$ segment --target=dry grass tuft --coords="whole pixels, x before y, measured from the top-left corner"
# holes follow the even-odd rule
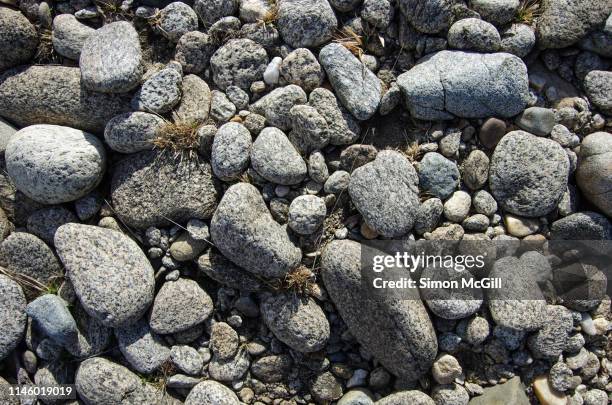
[[[363,49],[364,45],[364,39],[359,35],[350,27],[345,27],[341,30],[337,30],[333,36],[334,40],[333,41],[343,46],[356,56],[361,59],[361,57],[364,53]]]
[[[415,162],[421,157],[421,150],[420,150],[418,142],[414,142],[402,150],[400,152],[404,154],[410,161],[414,163]]]
[[[158,369],[152,374],[147,375],[139,374],[141,380],[143,384],[148,384],[152,386],[157,390],[165,393],[167,389],[167,381],[169,377],[176,374],[177,370],[174,364],[171,360],[167,360],[162,363]]]
[[[42,64],[58,64],[61,62],[61,58],[55,51],[52,41],[52,33],[51,29],[41,27],[38,32],[39,42],[35,56],[36,62]]]
[[[177,121],[173,122],[168,121],[157,130],[157,136],[153,143],[155,148],[165,152],[171,153],[176,158],[185,158],[183,157],[193,158],[197,156],[197,151],[199,147],[199,137],[197,133],[199,125],[197,122],[187,122]]]
[[[262,19],[258,21],[261,24],[265,26],[266,25],[273,25],[278,19],[279,6],[277,0],[269,0],[270,10],[266,13]]]
[[[293,292],[300,295],[309,295],[313,290],[314,284],[316,279],[315,275],[310,269],[303,265],[301,265],[289,272],[280,283],[277,289]]]
[[[13,272],[0,266],[0,274],[4,275],[17,283],[21,287],[28,302],[29,302],[42,295],[49,294],[57,294],[59,287],[61,284],[61,276],[58,275],[56,278],[52,279],[48,285],[46,285],[35,279],[25,274]]]
[[[540,0],[522,0],[518,11],[516,17],[516,22],[525,24],[529,25],[533,25],[536,21],[541,15],[542,11],[540,7]]]
[[[119,21],[129,21],[133,19],[132,11],[126,11],[121,8],[122,2],[117,0],[94,0],[94,4],[95,4],[98,11],[102,16],[103,20],[107,23]]]

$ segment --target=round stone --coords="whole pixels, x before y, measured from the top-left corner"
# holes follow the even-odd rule
[[[325,202],[322,198],[312,195],[304,195],[296,198],[291,202],[288,214],[288,224],[291,229],[300,234],[307,235],[314,233],[323,223],[327,211]]]

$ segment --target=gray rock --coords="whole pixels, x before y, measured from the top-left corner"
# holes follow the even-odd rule
[[[612,72],[608,71],[595,70],[587,74],[584,80],[584,88],[590,100],[603,112],[608,115],[612,115]]]
[[[80,57],[81,50],[85,42],[96,30],[80,22],[71,14],[59,14],[53,19],[52,36],[52,42],[54,50],[60,55],[70,59],[78,61]]]
[[[190,392],[185,401],[185,405],[240,405],[240,402],[232,390],[216,381],[208,380],[209,381],[204,381],[195,386]]]
[[[448,43],[451,48],[466,50],[470,50],[478,52],[494,52],[500,49],[501,37],[495,26],[485,21],[475,18],[465,18],[454,23],[450,28],[448,32]]]
[[[600,26],[608,17],[612,11],[612,4],[595,0],[561,0],[557,1],[549,0],[544,0],[540,6],[541,15],[538,19],[537,29],[538,43],[541,48],[563,48],[571,45],[579,41],[588,32],[594,28]]]
[[[71,222],[78,222],[76,216],[70,211],[60,206],[56,206],[54,207],[46,207],[33,212],[27,219],[27,228],[28,232],[35,235],[40,238],[49,245],[53,245],[55,232],[63,224]]]
[[[573,329],[573,319],[570,310],[560,305],[546,305],[546,314],[543,320],[542,328],[528,338],[528,345],[534,357],[539,358],[555,359],[559,357],[565,348],[570,333]]]
[[[234,85],[247,90],[254,81],[261,80],[269,60],[265,50],[262,46],[249,39],[234,39],[229,41],[217,50],[210,59],[210,63],[213,75],[213,79],[216,85],[224,91],[228,86]]]
[[[190,74],[182,78],[182,94],[180,102],[173,114],[176,117],[178,117],[179,122],[197,125],[205,122],[208,118],[211,105],[211,92],[206,82],[196,75]]]
[[[173,346],[170,353],[172,361],[178,369],[190,375],[199,375],[204,364],[202,359],[197,350],[189,346],[183,345],[185,346]]]
[[[319,151],[315,151],[310,154],[308,161],[308,173],[310,178],[320,184],[324,184],[329,177],[329,172],[328,168],[326,164],[324,155]]]
[[[386,396],[375,402],[375,405],[401,405],[405,404],[418,405],[432,405],[436,404],[431,397],[424,393],[420,391],[416,390],[411,390],[409,391],[399,391],[390,395]]]
[[[329,142],[329,134],[327,122],[318,112],[315,108],[307,105],[295,105],[289,112],[292,124],[292,130],[289,136],[292,142],[298,149],[304,153],[308,153],[313,150],[320,149],[326,146]]]
[[[61,267],[52,250],[39,238],[31,234],[23,232],[12,232],[0,245],[0,266],[4,267],[8,270],[17,274],[21,274],[33,278],[44,285],[49,285],[54,280],[62,275]]]
[[[16,188],[32,199],[44,204],[54,204],[72,201],[84,196],[96,187],[101,180],[105,170],[106,156],[102,143],[93,135],[76,129],[52,125],[33,125],[18,131],[11,139],[5,152],[7,171]]]
[[[483,302],[483,294],[481,290],[477,288],[462,288],[457,289],[425,288],[420,289],[421,297],[426,301],[429,308],[436,316],[445,319],[460,319],[465,318],[477,312],[480,308]],[[463,271],[459,272],[452,268],[441,268],[441,266],[431,266],[424,269],[421,277],[435,281],[455,281],[461,286],[463,280],[469,280],[475,277],[467,269]]]
[[[17,131],[13,126],[5,121],[0,117],[0,157],[3,157],[5,152],[6,147],[9,141],[12,137]]]
[[[77,335],[75,339],[69,342],[64,345],[65,349],[73,356],[77,358],[85,358],[93,356],[104,351],[111,341],[112,330],[101,324],[101,322],[94,318],[89,316],[81,304],[77,301],[71,310],[77,325]]]
[[[26,308],[26,312],[33,321],[38,330],[42,332],[44,336],[48,336],[60,345],[62,345],[76,338],[77,332],[77,325],[69,310],[66,302],[56,295],[52,294],[46,294],[37,298],[29,303]]]
[[[536,44],[536,38],[534,29],[530,26],[525,24],[512,24],[510,27],[500,32],[501,40],[500,50],[504,52],[510,53],[522,58],[528,55]]]
[[[293,361],[289,355],[273,355],[269,356],[266,356],[254,361],[251,367],[251,371],[256,378],[266,383],[279,382],[285,380],[287,375],[291,372]]]
[[[256,275],[268,278],[282,277],[289,271],[297,266],[301,259],[301,250],[292,244],[285,230],[276,222],[272,218],[257,188],[247,183],[238,183],[228,189],[222,199],[211,221],[211,235],[216,246],[225,256],[244,269]]]
[[[208,67],[210,60],[216,49],[213,39],[207,34],[197,31],[192,31],[181,36],[176,47],[175,56],[175,60],[181,64],[185,73],[192,73],[197,74],[202,72]]]
[[[469,395],[464,387],[455,383],[450,385],[440,385],[435,387],[432,391],[432,398],[436,404],[448,404],[467,405],[470,399]]]
[[[196,0],[194,3],[194,9],[200,18],[206,28],[208,28],[218,20],[226,16],[230,16],[236,13],[238,9],[238,1],[234,0]]]
[[[187,4],[180,2],[174,2],[169,4],[160,11],[159,18],[159,29],[164,37],[175,43],[187,32],[197,31],[198,27],[198,17],[195,11]]]
[[[476,214],[468,217],[463,221],[461,225],[466,231],[477,232],[485,232],[489,226],[490,222],[487,216],[482,214]]]
[[[307,100],[305,92],[299,87],[295,85],[289,85],[274,90],[259,100],[255,103],[251,105],[250,110],[255,113],[265,116],[268,124],[284,130],[290,129],[292,124],[292,118],[289,112],[295,105],[306,104]]]
[[[337,404],[340,405],[373,405],[374,403],[372,399],[372,393],[365,389],[361,388],[352,389],[343,395],[340,399]]]
[[[121,352],[132,368],[138,372],[147,374],[151,374],[170,358],[170,350],[164,343],[150,328],[146,318],[142,318],[133,324],[114,329],[114,333]]]
[[[443,212],[443,206],[442,201],[438,198],[430,198],[421,204],[417,212],[416,212],[414,229],[417,233],[422,234],[433,231],[437,225]]]
[[[65,224],[58,229],[55,236],[55,244],[58,255],[67,270],[68,276],[74,287],[75,292],[87,313],[99,320],[106,326],[117,327],[134,322],[142,316],[152,302],[155,285],[152,268],[147,258],[136,243],[120,232],[94,226],[75,224]]]
[[[213,171],[218,178],[225,181],[230,181],[239,177],[247,168],[249,164],[252,143],[251,134],[241,123],[230,122],[220,127],[215,135],[212,148],[211,163]]]
[[[551,140],[538,137],[522,131],[514,131],[505,135],[497,146],[491,158],[489,178],[489,185],[494,196],[501,206],[507,211],[514,214],[527,217],[536,217],[545,215],[554,210],[561,199],[566,188],[569,174],[569,161],[566,153],[557,143]]]
[[[491,194],[484,190],[480,190],[473,194],[472,202],[474,209],[477,213],[483,214],[487,216],[492,216],[497,210],[497,203]]]
[[[180,101],[181,96],[182,74],[173,68],[167,67],[152,75],[142,86],[136,93],[132,101],[132,109],[160,114],[168,112]]]
[[[12,67],[26,63],[34,57],[38,46],[38,36],[35,28],[21,12],[3,6],[0,10],[0,49],[4,49],[0,59],[0,72]]]
[[[151,226],[167,224],[171,221],[182,222],[192,218],[205,219],[210,218],[217,204],[218,193],[217,186],[208,163],[187,159],[177,163],[171,155],[154,152],[141,152],[121,161],[116,165],[111,186],[111,197],[117,215],[129,226],[143,229]],[[164,185],[161,193],[159,186]]]
[[[522,112],[529,99],[527,69],[524,63],[516,56],[504,53],[482,54],[457,51],[441,51],[423,58],[415,67],[399,76],[396,82],[402,91],[405,102],[411,113],[415,118],[427,120],[452,119],[453,115],[469,118],[481,118],[492,116],[510,117]],[[488,82],[487,86],[479,85]]]
[[[236,354],[239,348],[240,340],[236,331],[228,324],[224,322],[218,322],[212,325],[210,335],[209,347],[216,357],[217,359],[226,360],[233,358]]]
[[[330,336],[330,326],[324,312],[312,298],[300,298],[294,294],[277,294],[264,299],[261,304],[261,313],[263,321],[279,340],[298,352],[307,353],[315,352],[324,348]]]
[[[606,21],[606,24],[601,31],[595,31],[581,40],[579,44],[582,49],[596,53],[601,56],[609,58],[612,57],[612,20],[609,16]]]
[[[269,127],[264,129],[253,143],[251,151],[251,164],[258,174],[267,180],[277,184],[286,185],[290,185],[299,183],[303,180],[307,173],[307,166],[297,150],[282,131],[273,127]]]
[[[249,95],[247,92],[236,86],[229,86],[226,90],[225,94],[228,98],[235,106],[237,110],[243,110],[247,109],[250,99]]]
[[[584,405],[604,405],[610,401],[608,395],[605,391],[598,389],[591,389],[583,394]]]
[[[324,47],[319,54],[319,60],[326,72],[330,82],[340,100],[347,110],[358,120],[367,120],[376,112],[382,95],[382,86],[379,78],[360,61],[345,47],[335,42]]]
[[[170,334],[184,331],[197,325],[205,321],[212,314],[213,308],[213,302],[209,295],[195,281],[182,278],[176,281],[169,281],[164,283],[155,297],[151,310],[149,321],[150,327],[155,333],[162,334]]]
[[[520,6],[520,0],[472,0],[470,4],[472,9],[478,13],[485,20],[500,26],[511,22],[514,18]]]
[[[360,15],[362,19],[380,29],[384,29],[389,26],[394,16],[394,7],[389,0],[364,0]]]
[[[471,203],[471,198],[469,194],[464,191],[459,190],[454,192],[452,196],[444,203],[444,214],[447,219],[453,222],[460,223],[468,216]]]
[[[351,11],[357,7],[361,2],[361,0],[329,0],[329,4],[335,9],[341,12],[347,12]]]
[[[208,366],[208,371],[211,378],[218,381],[225,382],[233,382],[241,379],[249,369],[250,364],[246,350],[240,350],[234,358],[227,360],[222,360],[214,357]]]
[[[201,255],[197,262],[199,270],[215,281],[225,286],[243,291],[258,291],[264,288],[259,279],[249,272],[237,266],[224,257],[223,255],[214,250],[207,254]]]
[[[82,362],[79,367],[74,381],[79,398],[87,404],[118,404],[125,405],[132,404],[157,403],[161,401],[162,393],[150,385],[144,384],[138,376],[125,367],[100,357],[93,357]]]
[[[432,375],[438,384],[450,384],[454,382],[455,378],[460,377],[462,373],[462,369],[457,359],[451,355],[447,354],[441,354],[434,363],[432,367]]]
[[[504,383],[490,387],[485,388],[482,395],[472,398],[469,405],[502,405],[510,403],[518,405],[529,405],[530,403],[525,391],[525,387],[521,382],[520,377],[516,376]]]
[[[608,240],[612,239],[612,223],[604,216],[598,213],[585,211],[569,215],[552,223],[551,230],[551,239],[558,240]]]
[[[419,185],[420,189],[437,197],[443,200],[450,196],[457,187],[459,183],[459,179],[460,175],[457,166],[454,162],[435,152],[427,152],[417,166],[419,179]]]
[[[520,128],[537,136],[548,136],[555,125],[555,113],[550,109],[539,107],[529,107],[517,117],[516,123]]]
[[[548,378],[551,385],[556,391],[564,392],[570,389],[572,385],[572,381],[573,373],[571,369],[563,362],[557,362],[551,367]]]
[[[279,4],[277,26],[279,31],[284,41],[294,48],[304,48],[315,47],[324,43],[331,39],[332,35],[338,24],[335,14],[329,4],[326,0],[284,0]]]
[[[26,306],[26,299],[21,287],[14,281],[6,276],[0,274],[0,321],[3,326],[0,336],[0,360],[4,360],[15,348],[19,343],[24,335],[27,317],[25,312]]]
[[[234,104],[230,101],[224,93],[217,90],[213,90],[211,96],[211,105],[210,116],[215,120],[220,123],[227,122],[234,116],[236,112],[236,108]]]
[[[324,75],[322,68],[317,59],[310,50],[303,48],[298,48],[287,55],[283,60],[280,69],[280,73],[287,83],[296,85],[302,88],[305,92],[310,92],[321,85],[323,81]]]
[[[106,125],[104,132],[104,138],[109,147],[115,151],[128,154],[146,150],[150,150],[154,148],[153,142],[157,138],[159,129],[165,125],[165,121],[157,115],[144,112],[130,112],[113,117]]]
[[[316,109],[327,122],[330,140],[330,144],[335,145],[353,144],[358,138],[360,133],[360,128],[359,123],[345,107],[341,105],[335,95],[330,90],[323,88],[317,88],[310,93],[308,104]]]
[[[138,34],[130,22],[119,21],[105,25],[87,38],[83,45],[79,61],[82,82],[85,87],[91,90],[106,93],[123,93],[131,90],[137,86],[143,73],[142,53]]]
[[[459,3],[459,0],[400,0],[398,4],[401,11],[406,17],[410,24],[415,27],[418,31],[429,34],[437,33],[447,28],[452,20],[453,14],[452,10],[455,5]]]
[[[295,198],[290,204],[288,216],[288,224],[290,228],[298,234],[307,235],[313,234],[316,230],[320,228],[325,218],[327,211],[325,202],[322,198],[312,195],[303,195]]]
[[[493,319],[497,325],[522,331],[535,331],[544,325],[546,317],[546,301],[535,280],[529,270],[529,261],[511,257],[503,257],[495,262],[489,277],[500,277],[504,289],[492,289],[486,290],[489,308]]]
[[[401,236],[411,230],[414,224],[415,212],[419,208],[418,187],[419,179],[411,163],[399,152],[385,150],[378,153],[375,160],[353,171],[348,188],[352,202],[363,216],[367,224],[379,234],[389,237]],[[380,201],[387,201],[384,205],[379,204]]]
[[[580,149],[578,166],[576,174],[576,181],[584,196],[607,215],[612,217],[612,170],[609,164],[609,160],[612,155],[612,141],[611,134],[604,132],[598,132],[589,135],[583,139]]]
[[[329,194],[337,194],[347,189],[350,181],[350,175],[347,171],[339,170],[332,173],[324,185],[324,191]]]
[[[22,67],[7,71],[0,78],[0,115],[6,118],[20,127],[36,124],[51,124],[67,126],[97,133],[103,132],[106,123],[115,116],[130,110],[129,98],[121,95],[106,94],[90,91],[81,86],[81,74],[78,68],[51,65]]]
[[[408,380],[414,380],[428,371],[437,353],[437,342],[434,329],[423,303],[418,299],[406,299],[400,300],[386,296],[377,297],[373,299],[363,287],[361,281],[361,245],[353,241],[344,240],[331,242],[322,253],[322,275],[326,288],[337,308],[339,313],[353,335],[366,351],[371,354],[389,371],[395,375]]]
[[[488,179],[489,165],[489,158],[482,150],[473,150],[464,161],[461,167],[463,182],[472,190],[477,190],[483,187],[486,183]]]

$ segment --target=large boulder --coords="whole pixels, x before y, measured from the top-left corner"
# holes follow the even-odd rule
[[[11,67],[26,63],[33,58],[36,52],[38,44],[38,36],[35,28],[21,12],[7,7],[0,7],[0,49],[2,49],[0,56],[0,72]]]
[[[527,217],[538,217],[548,214],[556,208],[566,190],[570,167],[569,159],[564,149],[557,143],[549,139],[535,136],[523,131],[514,131],[505,135],[497,146],[491,158],[489,174],[489,185],[492,193],[503,209],[514,214]]]
[[[333,11],[327,0],[283,0],[279,2],[278,15],[278,29],[283,39],[294,48],[300,48],[315,47],[328,41],[332,36],[337,24],[337,19]]]
[[[458,51],[441,51],[424,58],[410,70],[400,75],[397,80],[407,107],[415,118],[426,120],[450,120],[455,116],[469,118],[482,118],[492,116],[511,117],[523,111],[529,99],[529,91],[527,69],[522,60],[516,56],[506,53],[483,54]]]
[[[122,233],[114,230],[93,226],[69,223],[61,226],[55,234],[55,246],[60,259],[64,265],[75,292],[87,313],[107,326],[117,327],[132,323],[140,319],[152,302],[155,286],[152,267],[146,256],[135,242]]]
[[[86,195],[96,187],[102,179],[106,166],[106,154],[102,142],[94,135],[72,128],[53,125],[33,125],[20,130],[11,138],[5,153],[7,171],[16,188],[32,199],[43,204],[58,204],[76,200]]]
[[[80,69],[71,67],[50,66],[29,66],[12,69],[0,76],[0,116],[13,122],[20,127],[36,124],[49,124],[62,125],[96,133],[102,133],[106,124],[112,117],[130,110],[129,99],[123,96],[90,91],[81,86]]]
[[[604,132],[598,132],[589,135],[583,139],[580,149],[578,165],[576,175],[576,180],[578,185],[587,199],[604,212],[607,216],[612,217],[612,165],[609,164],[612,159],[612,134]]]
[[[230,187],[226,192],[211,220],[210,232],[216,247],[230,260],[250,272],[265,278],[280,278],[298,265],[301,259],[301,250],[294,245],[290,240],[286,230],[273,219],[260,193],[257,188],[247,183],[239,183]]]
[[[418,191],[418,176],[414,168],[408,159],[398,152],[392,151],[383,151],[378,153],[375,160],[354,170],[351,176],[348,189],[350,197],[368,225],[379,234],[389,237],[395,237],[403,235],[412,229],[419,204]]]
[[[332,241],[323,252],[321,270],[324,283],[331,298],[352,334],[368,353],[372,354],[388,371],[401,378],[408,380],[415,380],[428,372],[436,356],[438,347],[435,331],[428,314],[421,300],[417,299],[400,299],[384,296],[373,298],[369,292],[365,290],[361,280],[361,245],[353,240]]]

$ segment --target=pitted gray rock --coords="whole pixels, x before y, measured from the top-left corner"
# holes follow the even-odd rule
[[[326,0],[284,0],[279,4],[278,13],[278,28],[281,35],[285,42],[295,48],[302,48],[315,47],[326,42],[331,38],[338,23],[334,12],[329,4]]]

